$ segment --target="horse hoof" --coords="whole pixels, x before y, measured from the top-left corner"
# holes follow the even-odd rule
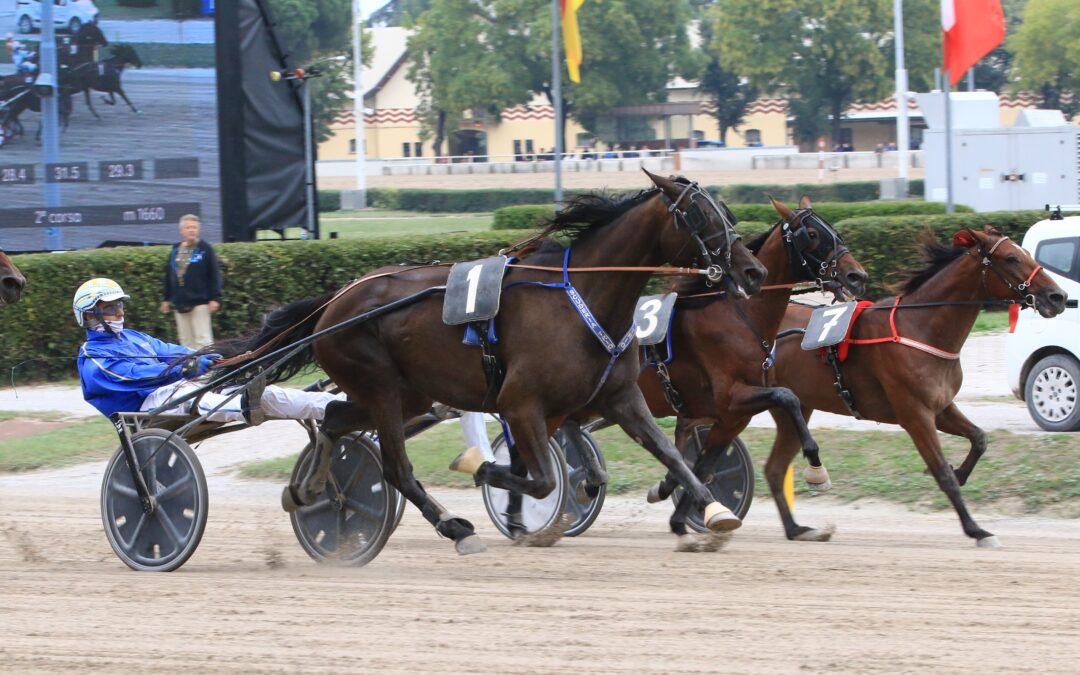
[[[804,480],[810,489],[819,492],[825,492],[831,490],[832,484],[827,470],[823,465],[818,467],[808,466],[804,469],[803,474]]]
[[[593,499],[588,493],[586,482],[583,481],[576,486],[574,496],[576,502],[580,505],[586,506],[592,503]]]
[[[702,534],[686,534],[678,536],[675,551],[696,553],[703,552],[715,552],[721,550],[730,540],[732,536],[728,533],[719,534],[713,533],[704,533]]]
[[[829,541],[836,530],[835,525],[830,524],[825,527],[820,529],[810,529],[795,536],[794,541],[802,541],[825,542]]]
[[[485,546],[478,535],[473,534],[465,537],[455,542],[455,549],[459,555],[468,555],[481,553],[487,550]]]
[[[712,502],[705,507],[704,514],[704,518],[706,526],[711,532],[729,532],[741,527],[742,521],[729,509],[719,502]]]
[[[283,510],[288,513],[291,513],[297,510],[303,505],[293,491],[292,486],[286,485],[282,492],[281,503]]]
[[[478,469],[485,460],[482,452],[476,447],[469,447],[467,450],[457,456],[449,465],[449,469],[470,475],[474,475]]]
[[[985,548],[994,549],[1003,547],[1001,543],[996,536],[992,535],[976,540],[977,548]]]
[[[682,535],[678,535],[675,550],[677,552],[686,552],[693,553],[700,552],[697,537],[692,534],[684,534]]]
[[[515,538],[514,544],[518,546],[546,548],[552,546],[560,540],[568,529],[572,526],[576,519],[573,515],[564,512],[555,523],[544,529]]]
[[[650,487],[647,494],[647,503],[658,503],[664,500],[660,493],[660,482]]]

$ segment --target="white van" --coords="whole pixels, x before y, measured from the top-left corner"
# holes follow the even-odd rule
[[[59,30],[67,30],[74,34],[79,30],[84,23],[97,21],[99,10],[92,0],[54,0],[53,19],[54,27]],[[16,0],[16,23],[20,33],[28,34],[41,28],[41,5],[39,0]]]
[[[1080,295],[1080,216],[1060,217],[1060,208],[1057,215],[1034,224],[1024,236],[1022,246],[1031,253],[1070,298],[1063,313],[1051,319],[1043,318],[1033,311],[1020,311],[1016,305],[1011,308],[1010,332],[1006,339],[1006,365],[1009,384],[1014,395],[1025,401],[1032,418],[1041,428],[1051,431],[1072,431],[1080,429],[1080,315],[1076,300]]]

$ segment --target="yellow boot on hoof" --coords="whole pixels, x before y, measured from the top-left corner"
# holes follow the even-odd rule
[[[737,529],[742,526],[742,522],[733,512],[718,501],[714,501],[706,506],[704,512],[704,518],[706,526],[710,531],[717,532],[728,532]]]
[[[480,466],[486,461],[482,452],[476,447],[470,447],[454,459],[449,466],[450,470],[464,473],[470,475],[474,475]]]
[[[822,465],[818,467],[808,466],[803,470],[803,477],[809,488],[818,492],[825,492],[831,489],[832,486],[827,469]]]

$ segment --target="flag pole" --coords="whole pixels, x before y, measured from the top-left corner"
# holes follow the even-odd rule
[[[561,16],[560,7],[560,0],[551,0],[552,47],[552,93],[555,121],[555,150],[554,165],[555,185],[554,194],[555,205],[558,209],[562,201],[562,189],[561,170],[563,150],[563,123],[561,86],[560,25]]]
[[[951,89],[951,72],[945,68],[943,75],[943,88],[945,99],[945,146],[946,168],[946,213],[951,215],[954,211],[953,200],[953,172],[952,167],[953,163],[952,150]]]
[[[908,197],[908,170],[909,126],[907,98],[908,84],[904,53],[904,41],[902,0],[894,0],[895,66],[895,95],[897,110],[897,148],[898,176],[901,180],[900,197]]]

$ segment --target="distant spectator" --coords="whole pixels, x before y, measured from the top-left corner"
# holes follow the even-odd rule
[[[875,153],[880,155],[881,154],[885,151],[885,147],[882,143],[878,143],[875,147],[874,151]]]
[[[887,151],[896,151],[898,148],[895,142],[892,141],[891,140],[886,148]]]
[[[222,291],[222,280],[215,251],[209,243],[200,239],[200,221],[197,215],[189,214],[181,217],[179,225],[181,241],[173,246],[166,261],[163,290],[163,300],[159,308],[162,314],[174,310],[180,342],[186,347],[196,350],[211,344],[213,339],[210,315],[219,310]]]

